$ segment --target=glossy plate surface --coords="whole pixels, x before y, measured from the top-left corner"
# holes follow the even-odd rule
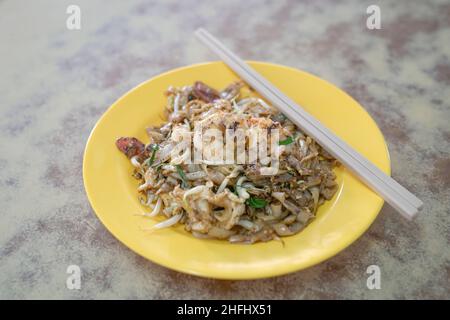
[[[221,62],[211,62],[177,69],[152,78],[128,92],[111,106],[100,119],[90,135],[85,151],[83,163],[83,175],[85,187],[89,200],[97,216],[111,233],[132,250],[156,263],[178,271],[205,277],[228,279],[248,279],[275,276],[303,269],[325,260],[343,250],[365,232],[376,217],[383,204],[383,200],[369,189],[342,166],[336,169],[339,190],[332,200],[320,207],[316,219],[298,235],[284,238],[285,246],[277,241],[247,245],[230,244],[226,241],[197,239],[184,231],[183,226],[158,231],[150,234],[141,230],[149,227],[157,221],[133,215],[145,211],[139,202],[137,190],[138,182],[131,176],[132,166],[125,156],[116,149],[115,138],[122,136],[134,136],[147,143],[145,127],[162,123],[163,109],[166,102],[163,92],[170,86],[184,86],[200,80],[216,88],[223,88],[238,77]],[[254,68],[302,106],[336,134],[365,156],[386,173],[390,175],[390,161],[385,141],[379,129],[371,117],[357,102],[344,92],[331,84],[311,74],[288,67],[263,62],[249,62]]]

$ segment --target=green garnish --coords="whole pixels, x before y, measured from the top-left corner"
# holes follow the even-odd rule
[[[163,168],[161,167],[165,164],[164,163],[160,163],[156,165],[155,164],[154,169],[158,172]]]
[[[152,153],[150,158],[148,158],[145,162],[146,165],[150,166],[154,163],[156,152],[159,150],[159,146],[157,144],[153,144],[155,145],[152,145],[151,150],[152,148]]]
[[[250,197],[250,198],[246,200],[246,204],[251,207],[256,208],[263,208],[267,205],[267,201],[266,200],[254,197]]]
[[[182,181],[182,187],[184,188],[188,188],[188,185],[187,178],[183,170],[180,165],[176,165],[177,172],[180,176]]]
[[[279,145],[288,145],[294,142],[294,139],[290,136],[284,140],[279,141]]]

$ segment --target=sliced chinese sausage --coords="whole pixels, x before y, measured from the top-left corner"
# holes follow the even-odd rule
[[[122,152],[129,158],[139,155],[144,152],[145,148],[145,145],[140,141],[136,138],[132,137],[121,137],[116,140],[116,145],[118,149]]]
[[[218,91],[199,81],[198,81],[194,83],[193,91],[194,95],[200,99],[206,102],[212,102],[215,100],[220,99],[220,95]]]

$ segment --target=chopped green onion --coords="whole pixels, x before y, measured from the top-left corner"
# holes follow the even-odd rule
[[[176,165],[177,172],[180,176],[182,181],[182,186],[183,188],[187,188],[188,186],[187,178],[183,170],[180,165]]]
[[[288,145],[294,142],[294,139],[290,136],[284,140],[279,141],[279,145]]]
[[[263,208],[267,205],[267,201],[263,199],[252,197],[250,197],[250,198],[246,200],[246,204],[251,207],[256,208]]]
[[[148,158],[145,162],[146,165],[150,166],[154,163],[156,152],[159,150],[159,146],[157,144],[153,144],[155,145],[152,145],[151,150],[152,148],[152,153],[150,158]]]
[[[155,164],[154,169],[158,172],[163,168],[161,167],[165,164],[164,163],[160,163],[156,165]]]

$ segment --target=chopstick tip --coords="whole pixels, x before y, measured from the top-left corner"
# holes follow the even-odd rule
[[[200,36],[201,34],[205,32],[205,30],[201,27],[197,28],[194,32],[194,33],[196,36]]]

